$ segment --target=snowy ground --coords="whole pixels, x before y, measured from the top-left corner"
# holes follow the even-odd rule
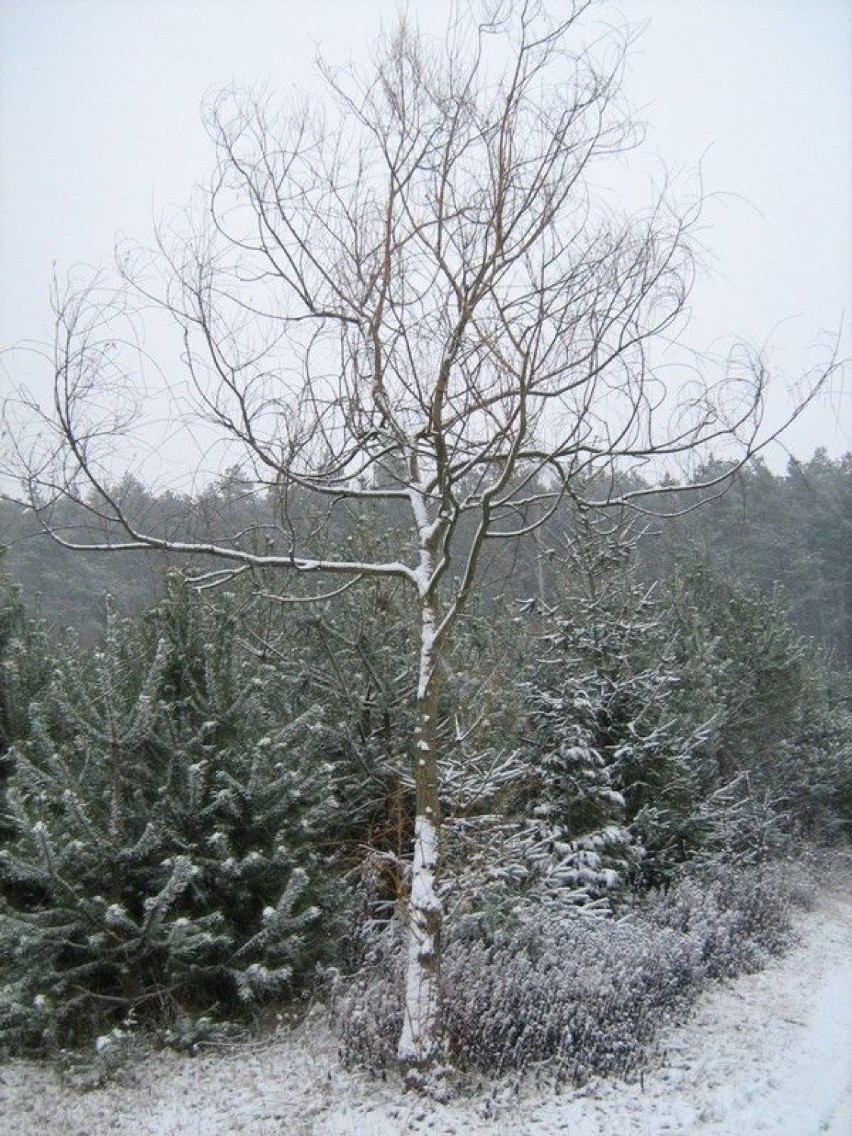
[[[800,945],[765,971],[712,989],[699,1003],[689,1024],[672,1030],[663,1040],[664,1062],[638,1083],[596,1082],[581,1092],[555,1096],[524,1089],[519,1095],[507,1088],[444,1105],[426,1103],[401,1091],[396,1083],[372,1081],[340,1069],[331,1039],[316,1025],[261,1045],[190,1059],[165,1054],[148,1057],[134,1068],[131,1083],[79,1094],[61,1086],[52,1071],[20,1061],[0,1067],[0,1130],[7,1136],[380,1136],[408,1133],[468,1136],[848,1136],[852,1133],[852,894],[834,889],[822,895],[815,911],[802,919]]]

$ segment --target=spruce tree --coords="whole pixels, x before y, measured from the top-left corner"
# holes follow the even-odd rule
[[[27,618],[18,587],[0,574],[0,844],[9,835],[3,819],[6,784],[13,768],[12,745],[27,736],[30,730],[30,701],[37,696],[49,679],[51,663],[50,646],[43,622]],[[0,547],[0,565],[5,551]]]
[[[329,835],[340,821],[334,768],[325,755],[333,747],[317,706],[293,712],[289,690],[274,669],[239,653],[226,599],[214,610],[205,606],[175,577],[163,602],[142,625],[110,617],[104,644],[90,655],[58,659],[53,682],[33,710],[32,735],[14,748],[15,768],[9,784],[8,809],[13,835],[2,852],[3,895],[0,910],[0,1038],[8,1049],[72,1043],[127,1017],[175,1022],[209,1011],[224,1018],[269,998],[290,997],[304,985],[316,963],[333,949],[340,922],[340,893],[331,880]]]

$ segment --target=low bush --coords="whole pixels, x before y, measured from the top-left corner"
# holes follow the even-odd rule
[[[782,953],[790,944],[793,936],[790,907],[797,876],[785,878],[780,868],[775,866],[747,873],[709,869],[697,875],[685,875],[666,892],[649,898],[643,912],[643,918],[659,928],[674,930],[691,939],[709,978],[728,977],[761,969],[771,956]]]
[[[553,1081],[581,1084],[594,1074],[626,1075],[643,1066],[659,1028],[685,1011],[709,978],[754,969],[791,942],[789,905],[774,873],[741,877],[728,868],[714,877],[686,877],[666,893],[644,902],[622,917],[606,921],[549,910],[537,920],[525,919],[494,933],[471,933],[472,923],[448,927],[442,966],[448,1057],[457,1069],[496,1075],[544,1063]],[[362,969],[331,1001],[345,1059],[376,1071],[393,1064],[403,1000],[403,933],[396,921],[378,935]]]
[[[638,1066],[664,1015],[699,989],[702,973],[699,955],[690,938],[635,922],[608,923],[571,918],[525,927],[520,933],[492,942],[455,943],[446,955],[447,1021],[450,1050],[455,1061],[463,1067],[499,1074],[543,1061],[555,1061],[555,1077],[581,1083],[594,1073],[624,1075]]]

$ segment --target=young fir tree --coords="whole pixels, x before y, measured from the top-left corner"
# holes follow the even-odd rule
[[[315,707],[292,713],[287,691],[273,668],[239,656],[226,606],[209,611],[175,578],[165,600],[143,627],[110,617],[104,644],[89,656],[58,659],[53,682],[33,711],[32,736],[15,747],[15,765],[8,791],[9,820],[15,832],[2,851],[2,905],[0,909],[0,1039],[7,1049],[76,1042],[110,1022],[133,1016],[180,1017],[211,1009],[227,1017],[240,1004],[293,995],[334,937],[339,902],[331,885],[325,835],[340,819],[326,729]]]
[[[513,905],[519,888],[539,903],[542,897],[582,904],[606,902],[628,880],[640,886],[664,882],[706,840],[709,822],[702,804],[717,786],[710,745],[720,712],[714,690],[705,698],[695,697],[698,682],[680,653],[678,635],[665,598],[638,582],[629,541],[587,525],[577,516],[563,557],[548,549],[547,590],[552,606],[529,600],[511,625],[519,661],[511,680],[514,722],[504,737],[504,760],[492,760],[491,779],[496,789],[487,800],[496,816],[482,816],[480,828],[489,834],[487,876],[501,879]]]
[[[504,654],[512,663],[503,676],[502,713],[489,716],[488,739],[480,738],[480,753],[464,752],[467,775],[459,780],[474,807],[456,807],[447,856],[465,860],[459,868],[466,912],[496,904],[497,911],[516,910],[522,898],[534,912],[543,903],[606,907],[616,888],[674,854],[670,817],[694,780],[690,757],[695,743],[691,726],[673,714],[671,658],[656,601],[635,583],[631,561],[608,538],[591,531],[580,534],[560,571],[549,565],[549,593],[556,603],[546,609],[538,600],[516,605]]]
[[[9,829],[4,820],[6,786],[14,765],[13,744],[25,738],[30,730],[30,701],[38,696],[50,678],[51,656],[46,630],[43,623],[27,618],[17,587],[0,575],[0,846],[9,837]]]
[[[557,833],[571,877],[592,895],[601,895],[631,879],[647,881],[665,873],[671,863],[683,856],[688,814],[702,771],[695,755],[704,726],[675,712],[674,697],[679,679],[658,599],[637,582],[629,543],[588,528],[579,531],[553,584],[559,600],[542,627],[537,658],[525,681],[530,716],[529,753],[531,766],[538,771],[532,802],[534,815],[546,819]]]
[[[836,836],[849,824],[852,777],[849,680],[833,671],[823,653],[793,630],[780,590],[765,595],[753,587],[727,582],[702,564],[682,566],[672,588],[666,617],[673,630],[678,664],[682,674],[679,699],[681,707],[711,706],[712,719],[702,746],[710,772],[702,804],[704,853],[744,858],[764,858],[781,839],[796,832],[821,838]]]

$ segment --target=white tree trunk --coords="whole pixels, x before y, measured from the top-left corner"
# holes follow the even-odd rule
[[[408,952],[406,972],[404,1019],[398,1047],[398,1060],[411,1069],[423,1069],[440,1057],[442,1043],[442,1025],[440,979],[440,941],[443,911],[435,886],[440,850],[440,804],[435,740],[437,709],[436,653],[438,648],[436,632],[437,622],[433,599],[428,590],[421,594],[420,645],[420,664],[417,694],[417,724],[415,730],[415,784],[416,790],[414,848],[408,909]],[[433,560],[425,541],[421,547],[421,580],[429,580]]]
[[[439,1056],[441,1040],[440,995],[440,933],[442,918],[442,907],[434,887],[439,845],[438,829],[426,815],[417,815],[415,822],[415,836],[409,908],[409,936],[406,975],[404,1021],[398,1048],[399,1061],[411,1067],[425,1067]]]

